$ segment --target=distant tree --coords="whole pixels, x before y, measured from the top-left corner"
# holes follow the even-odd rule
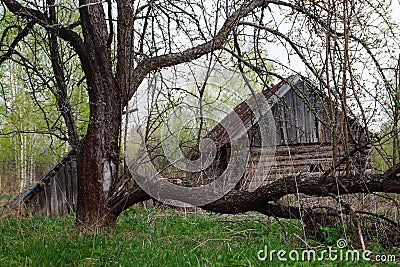
[[[18,51],[14,51],[15,55],[11,58],[12,47],[7,46],[10,39],[22,29],[23,23],[16,22],[12,25],[2,24],[0,30],[3,34],[2,44],[1,48],[3,53],[0,58],[2,65],[0,69],[1,74],[0,109],[0,164],[1,177],[5,186],[4,190],[14,194],[17,181],[20,191],[24,190],[34,182],[41,174],[70,149],[67,139],[67,134],[65,130],[65,124],[58,110],[56,97],[52,94],[55,87],[52,81],[51,72],[48,67],[51,63],[50,59],[43,48],[46,34],[45,29],[38,29],[25,37],[23,41],[18,46]],[[86,131],[88,118],[87,95],[85,89],[82,85],[76,86],[69,92],[71,104],[74,108],[78,129],[82,134]],[[67,68],[69,75],[69,82],[82,79],[82,74],[79,68],[71,66]],[[11,17],[5,16],[2,21],[7,21]]]

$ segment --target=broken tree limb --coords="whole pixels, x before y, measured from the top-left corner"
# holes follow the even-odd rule
[[[365,176],[359,175],[337,176],[321,176],[317,177],[308,173],[301,174],[296,176],[287,176],[270,183],[262,186],[253,192],[249,192],[244,190],[232,190],[224,196],[216,201],[200,207],[206,210],[219,213],[236,214],[250,211],[265,212],[266,204],[270,201],[277,200],[286,195],[300,193],[312,196],[328,196],[331,194],[343,194],[366,193],[378,192],[393,193],[400,193],[400,177],[396,177],[400,170],[400,163],[384,174],[376,174]],[[145,191],[136,185],[122,195],[110,199],[109,206],[116,215],[117,215],[125,209],[135,204],[151,198]],[[271,209],[271,213],[279,213],[275,209]],[[393,168],[397,168],[398,172],[392,172]],[[196,195],[186,196],[192,198],[196,198]]]

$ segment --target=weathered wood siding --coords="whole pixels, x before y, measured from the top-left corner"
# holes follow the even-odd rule
[[[277,145],[290,145],[303,144],[326,143],[331,141],[331,132],[326,130],[325,124],[329,123],[325,112],[321,103],[323,99],[319,99],[316,95],[308,94],[300,96],[293,90],[289,90],[284,97],[276,104],[272,107],[272,111],[275,121],[277,127],[276,140]]]
[[[333,139],[334,129],[332,125],[339,124],[337,130],[341,128],[339,123],[331,121],[326,97],[313,91],[305,82],[299,81],[296,85],[285,93],[271,108],[276,128],[276,152],[274,156],[266,159],[267,163],[260,162],[261,146],[261,139],[259,135],[258,125],[254,125],[256,131],[253,131],[251,153],[246,172],[241,183],[242,189],[252,179],[255,172],[258,168],[265,169],[266,183],[288,175],[296,175],[302,173],[321,173],[330,169],[333,165]],[[373,164],[364,128],[359,125],[356,120],[348,117],[348,151],[352,151],[357,147],[363,147],[346,161],[334,168],[335,173],[342,174],[347,170],[361,174],[368,174],[373,172]],[[346,155],[346,150],[344,144],[344,134],[340,132],[336,135],[338,139],[337,156],[338,161]],[[341,112],[337,109],[333,112],[334,118],[340,118]]]
[[[12,208],[19,204],[23,204],[28,211],[34,214],[47,216],[56,215],[65,215],[75,211],[76,210],[77,196],[77,169],[75,157],[70,152],[68,156],[64,157],[60,162],[53,166],[51,170],[43,176],[41,180],[33,185],[22,195],[8,206]]]

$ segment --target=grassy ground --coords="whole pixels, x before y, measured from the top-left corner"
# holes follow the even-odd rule
[[[277,250],[282,249],[289,253],[293,248],[301,252],[305,247],[302,240],[302,227],[297,221],[283,221],[279,222],[257,215],[242,215],[230,216],[212,215],[205,213],[198,213],[186,214],[172,210],[156,210],[130,209],[122,214],[119,220],[117,228],[99,235],[84,235],[75,231],[73,216],[62,218],[53,218],[35,217],[27,219],[0,219],[0,266],[354,266],[376,266],[376,263],[363,261],[356,263],[349,261],[279,261],[275,253],[273,260],[260,261],[257,257],[258,252],[267,246],[268,250]],[[309,239],[306,241],[319,252],[329,245],[335,245],[337,239],[341,237],[339,231],[332,230],[324,245]],[[394,251],[387,250],[377,247],[367,247],[373,251],[373,256],[378,253],[395,255]],[[397,266],[399,265],[386,263],[381,266]]]

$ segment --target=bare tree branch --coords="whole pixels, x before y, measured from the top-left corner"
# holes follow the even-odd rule
[[[260,7],[263,7],[271,1],[255,0],[252,1],[245,1],[240,8],[229,17],[227,19],[216,35],[209,41],[197,46],[185,50],[181,52],[172,53],[145,59],[134,69],[135,77],[132,79],[133,83],[130,91],[128,95],[128,99],[132,98],[138,87],[146,75],[150,72],[159,68],[167,67],[177,65],[183,63],[192,61],[199,58],[204,55],[217,50],[222,49],[229,39],[229,36],[236,27],[241,19],[246,16],[251,12]]]
[[[30,21],[37,23],[49,30],[53,31],[61,38],[68,42],[75,50],[82,59],[86,59],[86,54],[85,56],[86,51],[81,38],[78,33],[69,28],[67,28],[59,24],[54,24],[56,25],[51,24],[47,15],[37,10],[30,8],[25,7],[18,2],[14,0],[1,0],[1,2],[5,4],[10,11],[16,15],[18,15],[27,19]]]
[[[51,60],[52,65],[55,76],[57,87],[55,94],[57,101],[59,110],[60,110],[66,124],[68,134],[68,138],[71,145],[75,150],[79,150],[79,138],[76,125],[74,120],[73,111],[68,98],[68,92],[65,77],[64,69],[62,66],[57,37],[53,31],[49,31],[50,38],[49,43],[50,50]],[[54,24],[57,23],[56,11],[54,6],[55,2],[54,0],[48,0],[49,8],[50,22]]]
[[[28,22],[26,26],[21,30],[11,43],[8,48],[7,52],[0,56],[0,65],[6,60],[11,57],[14,52],[14,50],[17,45],[22,39],[28,35],[30,31],[36,23],[34,22]]]

